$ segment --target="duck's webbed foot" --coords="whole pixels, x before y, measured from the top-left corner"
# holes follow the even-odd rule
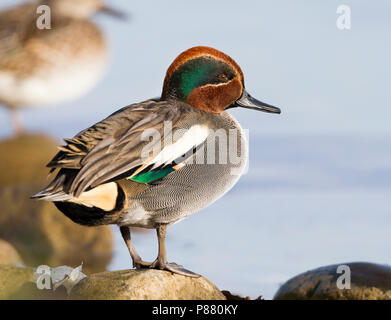
[[[164,270],[185,276],[194,277],[196,278],[202,276],[198,274],[186,269],[182,266],[175,263],[168,263],[166,258],[165,239],[166,229],[167,225],[162,225],[157,228],[159,250],[157,259],[153,263],[149,262],[143,261],[135,249],[135,248],[131,239],[130,231],[129,227],[121,226],[120,230],[124,240],[127,246],[133,262],[133,267],[137,269],[143,269],[147,268],[160,270]]]
[[[150,266],[151,269],[155,269],[164,270],[185,276],[193,277],[197,278],[202,276],[198,274],[186,269],[182,266],[172,262],[173,263],[164,262],[157,258]]]
[[[133,267],[137,269],[141,269],[150,268],[152,264],[152,262],[148,262],[144,261],[141,259],[139,260],[133,261]]]

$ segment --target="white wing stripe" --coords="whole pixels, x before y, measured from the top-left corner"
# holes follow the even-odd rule
[[[168,164],[178,158],[182,156],[189,151],[203,143],[207,138],[209,134],[209,130],[207,126],[203,125],[194,125],[185,132],[178,140],[173,143],[169,145],[164,147],[158,155],[150,161],[148,165],[154,164],[152,169],[156,168],[163,164]]]

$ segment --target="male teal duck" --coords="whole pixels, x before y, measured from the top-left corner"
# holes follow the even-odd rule
[[[236,183],[243,171],[247,160],[247,143],[240,124],[225,110],[229,108],[242,107],[272,113],[280,113],[280,109],[254,99],[245,91],[243,74],[237,63],[224,53],[210,47],[199,46],[190,49],[180,54],[167,70],[161,97],[130,105],[119,110],[100,122],[82,131],[71,139],[64,139],[66,143],[47,165],[52,171],[59,169],[55,179],[44,189],[31,198],[53,201],[59,210],[75,222],[85,225],[117,224],[128,248],[134,267],[162,269],[188,276],[199,276],[174,263],[167,263],[165,244],[166,228],[213,203]],[[144,262],[136,251],[131,239],[130,227],[153,228],[157,230],[158,242],[158,258],[152,263]]]
[[[20,5],[0,12],[0,103],[9,109],[15,133],[22,133],[22,125],[17,113],[17,109],[29,107],[31,108],[54,104],[74,99],[86,93],[99,81],[105,70],[107,62],[107,49],[102,32],[89,18],[96,12],[101,11],[121,16],[119,12],[113,10],[104,5],[103,0],[38,0]],[[38,29],[38,23],[45,13],[44,23],[50,22],[50,29]],[[45,12],[38,9],[45,8]]]

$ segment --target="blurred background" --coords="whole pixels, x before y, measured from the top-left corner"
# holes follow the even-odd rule
[[[391,2],[386,0],[304,1],[240,1],[226,0],[186,2],[177,0],[145,2],[114,0],[107,3],[131,16],[126,22],[96,16],[94,20],[103,30],[110,49],[110,65],[105,76],[94,89],[80,99],[50,108],[23,110],[21,116],[27,131],[45,133],[59,140],[63,137],[69,138],[123,106],[160,95],[165,71],[174,58],[185,49],[198,45],[212,46],[228,54],[238,62],[244,72],[247,89],[254,97],[282,108],[282,115],[276,116],[241,110],[230,111],[250,133],[250,150],[249,171],[227,195],[206,209],[169,228],[167,242],[169,259],[205,276],[222,289],[248,296],[272,298],[280,284],[296,274],[324,265],[352,261],[366,261],[391,264],[390,247],[391,146],[391,89],[391,44],[389,40],[391,27]],[[114,252],[109,270],[125,269],[131,267],[131,260],[119,232],[116,228]],[[154,260],[157,251],[154,231],[135,234],[135,245],[145,260]],[[351,30],[340,30],[336,27],[337,7],[343,3],[351,7]],[[10,137],[11,129],[6,109],[0,107],[0,137]],[[24,1],[1,0],[0,10]]]

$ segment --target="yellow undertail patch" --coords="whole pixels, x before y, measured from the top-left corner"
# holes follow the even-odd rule
[[[110,211],[115,208],[118,194],[118,185],[114,182],[104,184],[100,185],[88,191],[82,193],[79,197],[68,200],[67,201],[79,204],[90,207],[96,207],[101,209],[105,211]]]

